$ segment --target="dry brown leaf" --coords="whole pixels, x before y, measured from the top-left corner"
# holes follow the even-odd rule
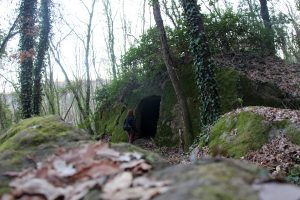
[[[107,144],[99,143],[95,144],[90,144],[83,147],[66,151],[62,149],[55,155],[50,157],[44,162],[38,164],[36,169],[25,170],[19,173],[11,173],[11,175],[18,176],[9,184],[12,188],[12,195],[4,196],[7,200],[21,199],[25,200],[32,199],[42,200],[40,199],[53,200],[59,198],[63,198],[67,200],[81,200],[92,188],[102,189],[107,198],[118,199],[118,195],[125,194],[129,199],[138,195],[134,192],[140,189],[132,189],[132,183],[136,174],[140,175],[151,169],[151,166],[142,159],[142,155],[134,152],[128,153],[121,153],[109,148]],[[134,185],[141,185],[144,187],[140,199],[149,199],[162,191],[167,182],[157,182],[154,180],[139,178]],[[147,182],[142,185],[142,180]]]
[[[138,177],[133,180],[132,186],[135,187],[142,186],[144,188],[157,187],[161,187],[165,186],[170,185],[171,182],[169,181],[158,181],[154,179],[144,176],[140,176],[142,177]]]
[[[48,200],[54,200],[60,197],[62,197],[66,195],[69,191],[65,189],[55,187],[47,181],[43,179],[34,178],[29,181],[25,181],[22,183],[17,182],[13,182],[9,185],[14,188],[13,194],[16,196],[22,196],[23,194],[34,195],[41,195],[45,196]]]
[[[129,188],[125,190],[121,190],[117,192],[112,194],[106,193],[101,196],[102,199],[107,200],[127,200],[136,199],[145,200],[149,200],[155,196],[163,193],[167,191],[170,188],[165,187],[151,188],[146,189],[142,187],[132,187],[134,188]]]
[[[3,200],[14,200],[14,196],[11,194],[4,194],[0,199]]]
[[[128,172],[123,172],[114,177],[114,178],[110,180],[104,185],[103,190],[106,194],[107,193],[111,194],[119,190],[126,189],[128,189],[132,183],[133,177],[132,173]]]
[[[100,157],[104,157],[112,159],[113,158],[118,158],[121,154],[121,153],[112,149],[108,148],[102,148],[96,151],[96,155]]]
[[[74,175],[76,172],[76,170],[73,165],[69,164],[68,166],[66,162],[66,161],[59,158],[58,158],[53,161],[53,167],[55,170],[58,176],[62,177],[66,177]]]

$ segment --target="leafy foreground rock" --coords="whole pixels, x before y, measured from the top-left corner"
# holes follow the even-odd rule
[[[296,200],[300,198],[300,188],[292,185],[267,182],[269,179],[267,172],[261,169],[240,161],[230,160],[212,160],[200,161],[193,165],[179,165],[156,170],[148,173],[153,167],[144,158],[145,155],[137,152],[120,152],[113,149],[104,143],[99,143],[95,144],[88,144],[81,148],[78,148],[67,151],[61,150],[42,163],[38,163],[36,168],[27,169],[20,172],[11,172],[6,174],[17,178],[10,182],[11,192],[2,196],[1,200],[27,199],[44,200],[66,199],[69,200],[94,200],[98,199],[109,200],[147,200],[151,199],[160,200],[170,199],[175,200],[187,199],[192,200],[217,200],[221,199],[240,200]]]
[[[164,200],[169,199],[176,200],[180,200],[184,199],[189,200],[284,200],[298,200],[300,197],[300,188],[293,185],[272,182],[268,182],[269,179],[266,171],[244,162],[233,160],[203,160],[194,165],[175,166],[153,173],[154,177],[164,180],[167,179],[172,181],[173,185],[167,192],[155,198],[155,200]]]
[[[31,199],[45,199],[49,200],[62,199],[67,199],[78,200],[90,195],[92,195],[88,193],[92,190],[98,190],[102,192],[92,196],[93,198],[110,200],[133,199],[150,199],[155,196],[168,190],[169,181],[158,181],[145,177],[141,176],[153,167],[145,161],[142,154],[135,152],[120,152],[108,147],[108,144],[102,143],[96,144],[88,144],[81,148],[74,149],[67,151],[62,150],[56,153],[56,155],[49,158],[45,162],[37,164],[36,169],[28,169],[18,173],[12,172],[6,175],[17,176],[10,184],[13,190],[10,194],[4,195],[3,199],[7,198],[14,199],[24,198]]]
[[[57,116],[47,116],[45,117],[38,117],[24,120],[10,129],[5,134],[0,136],[0,194],[4,192],[7,188],[7,184],[10,179],[2,175],[9,170],[20,170],[25,168],[34,166],[36,162],[54,153],[57,149],[62,147],[67,148],[80,146],[80,144],[85,143],[90,139],[87,133],[70,125],[65,123]]]
[[[105,199],[109,200],[152,199],[202,199],[217,200],[221,199],[240,200],[280,200],[296,200],[300,198],[300,189],[293,185],[268,182],[269,178],[266,171],[240,161],[228,160],[214,160],[200,161],[193,165],[180,165],[168,167],[166,162],[153,152],[149,152],[128,144],[113,144],[111,148],[106,144],[102,143],[94,144],[84,132],[64,123],[56,117],[50,116],[25,120],[13,128],[0,138],[0,155],[1,159],[0,168],[0,179],[2,193],[6,191],[6,194],[0,197],[1,200],[28,199],[45,200],[63,199],[74,200],[78,199],[89,200]],[[63,146],[67,148],[58,148]],[[10,187],[7,187],[8,182]]]

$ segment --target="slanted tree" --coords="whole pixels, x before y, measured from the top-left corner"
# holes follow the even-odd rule
[[[20,32],[20,39],[19,43],[20,49],[20,76],[19,74],[21,90],[20,95],[21,106],[22,118],[30,118],[32,115],[32,97],[33,75],[32,77],[33,71],[34,50],[35,42],[35,33],[36,29],[35,26],[36,16],[37,0],[22,0],[20,4],[20,25],[21,23]]]
[[[172,59],[167,40],[167,38],[161,14],[159,2],[158,0],[154,0],[152,1],[153,5],[153,12],[156,24],[158,28],[160,36],[161,49],[163,56],[164,62],[165,64],[176,95],[180,108],[184,124],[184,132],[183,136],[184,150],[187,151],[191,143],[192,129],[189,111],[188,108],[186,98],[175,71],[175,67]]]
[[[187,26],[188,30],[188,34],[190,37],[190,45],[189,49],[193,57],[194,65],[194,69],[196,77],[198,90],[201,103],[201,120],[202,126],[206,126],[212,124],[218,117],[220,113],[220,109],[219,96],[217,90],[217,84],[215,78],[214,69],[214,65],[209,47],[207,38],[205,34],[203,20],[197,4],[197,0],[180,0],[182,6],[184,11],[184,16]]]
[[[270,18],[269,11],[267,3],[267,0],[260,0],[260,10],[261,16],[263,20],[264,25],[266,32],[265,45],[265,49],[267,52],[268,53],[272,55],[275,55],[276,51],[274,41],[274,31],[272,28],[272,24]]]
[[[45,62],[45,56],[48,50],[49,46],[49,38],[51,26],[50,17],[50,8],[51,0],[41,0],[41,6],[40,10],[41,22],[40,28],[39,41],[37,49],[37,53],[34,71],[34,75],[33,96],[33,114],[35,115],[39,115],[42,101],[42,72],[44,68]]]

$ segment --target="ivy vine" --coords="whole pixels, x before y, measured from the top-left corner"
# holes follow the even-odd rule
[[[220,111],[220,102],[218,93],[217,88],[217,83],[215,79],[214,67],[215,69],[214,63],[211,57],[211,54],[206,36],[204,30],[203,21],[201,16],[200,9],[197,4],[197,0],[181,0],[182,8],[183,6],[185,20],[187,24],[190,44],[189,49],[193,57],[193,64],[197,82],[197,86],[199,91],[199,96],[201,104],[201,124],[203,128],[211,124],[219,117]]]

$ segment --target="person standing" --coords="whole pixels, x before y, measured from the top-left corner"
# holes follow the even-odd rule
[[[134,113],[132,109],[130,109],[130,111],[129,109],[126,117],[124,121],[123,128],[127,133],[128,135],[128,142],[132,144],[134,139],[136,130],[135,121]]]

